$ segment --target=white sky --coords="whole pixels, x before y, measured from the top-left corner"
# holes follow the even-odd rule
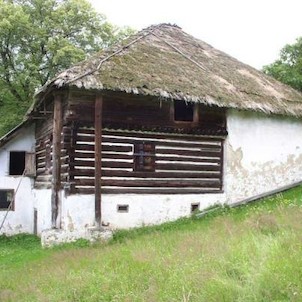
[[[106,15],[109,22],[119,26],[130,26],[135,29],[139,30],[153,24],[163,23],[161,22],[176,24],[188,33],[231,55],[241,61],[259,69],[264,65],[271,63],[278,57],[280,49],[286,44],[295,42],[297,37],[302,36],[302,0],[178,0],[154,0],[150,1],[136,0],[89,0],[96,10]]]

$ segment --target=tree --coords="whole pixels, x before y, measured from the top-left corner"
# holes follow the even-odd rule
[[[83,59],[95,52],[125,37],[132,31],[128,28],[120,29],[108,23],[103,15],[97,13],[86,0],[0,0],[0,130],[0,134],[17,124],[22,118],[24,113],[32,102],[33,95],[36,88],[43,85],[58,72]]]
[[[295,41],[297,42],[292,45],[288,44],[281,50],[280,54],[280,58],[270,65],[264,66],[263,71],[268,74],[280,81],[291,86],[297,90],[302,91],[302,36]]]

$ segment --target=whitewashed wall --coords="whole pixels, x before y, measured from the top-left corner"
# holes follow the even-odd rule
[[[3,227],[0,233],[11,234],[24,232],[31,233],[33,232],[34,211],[34,197],[32,193],[33,179],[26,177],[21,180],[21,176],[9,176],[9,151],[22,151],[33,152],[35,149],[34,127],[29,127],[21,130],[17,136],[0,149],[0,189],[16,189],[20,183],[18,191],[15,197],[14,211],[9,211]],[[7,211],[2,209],[0,212],[0,226]]]
[[[249,112],[241,112],[229,109],[227,119],[228,136],[225,146],[225,168],[224,187],[227,198],[227,202],[231,203],[285,186],[302,180],[302,120],[300,119]]]
[[[128,228],[161,223],[182,217],[191,215],[191,204],[200,203],[200,208],[202,209],[214,204],[221,202],[224,198],[224,194],[209,194],[199,195],[195,194],[183,195],[155,195],[125,194],[102,194],[102,220],[105,225],[114,228]],[[62,199],[62,227],[69,231],[73,231],[80,230],[84,228],[88,228],[94,225],[94,195],[84,195],[76,194]],[[118,212],[118,205],[128,205],[128,212]]]
[[[258,113],[244,112],[229,109],[227,117],[228,130],[229,134],[225,144],[224,193],[218,194],[159,195],[109,194],[102,195],[102,212],[103,222],[112,228],[127,228],[160,223],[186,216],[191,215],[191,204],[200,203],[200,210],[216,203],[232,203],[302,180],[302,122],[298,119],[276,116],[270,116]],[[18,232],[33,232],[33,211],[35,207],[38,212],[38,234],[51,227],[51,190],[32,190],[32,179],[26,178],[22,183],[16,199],[15,211],[9,213],[8,220],[5,225],[4,232],[10,234]],[[62,206],[60,211],[61,215],[62,228],[74,238],[80,237],[94,225],[94,195],[77,195],[66,196],[62,190],[61,194]],[[8,150],[22,150],[29,151],[33,150],[34,142],[33,131],[28,129],[0,150],[0,188],[16,188],[20,177],[7,176],[8,172]],[[129,211],[123,214],[117,210],[118,205],[129,205]],[[0,220],[3,216],[5,212],[0,212]]]

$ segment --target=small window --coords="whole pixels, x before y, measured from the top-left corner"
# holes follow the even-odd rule
[[[22,175],[24,171],[25,167],[25,153],[27,152],[21,151],[12,151],[10,152],[9,169],[9,175]]]
[[[129,212],[129,205],[125,205],[127,204],[123,205],[117,205],[117,211],[123,213],[125,213]]]
[[[139,143],[134,145],[134,171],[147,171],[154,172],[155,170],[155,145],[151,143],[147,143],[143,142],[144,143]]]
[[[192,122],[194,119],[194,104],[192,103],[188,103],[184,101],[179,100],[175,100],[177,101],[174,101],[174,120],[177,121]]]
[[[0,210],[14,210],[14,206],[13,202],[14,196],[14,191],[12,190],[5,190],[1,189],[0,192]]]
[[[197,213],[195,212],[199,211],[200,204],[198,203],[192,203],[191,206],[191,213]]]

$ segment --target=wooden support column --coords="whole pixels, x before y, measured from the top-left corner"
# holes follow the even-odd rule
[[[61,226],[59,211],[61,204],[60,196],[61,182],[61,143],[62,121],[62,94],[54,94],[54,106],[53,129],[53,139],[52,162],[52,183],[51,206],[51,213],[52,228],[60,228]]]
[[[94,124],[95,128],[95,178],[94,182],[95,188],[95,219],[96,225],[100,227],[102,218],[101,217],[101,175],[102,161],[101,163],[102,155],[102,112],[103,100],[102,96],[96,96],[95,103],[95,120]]]

